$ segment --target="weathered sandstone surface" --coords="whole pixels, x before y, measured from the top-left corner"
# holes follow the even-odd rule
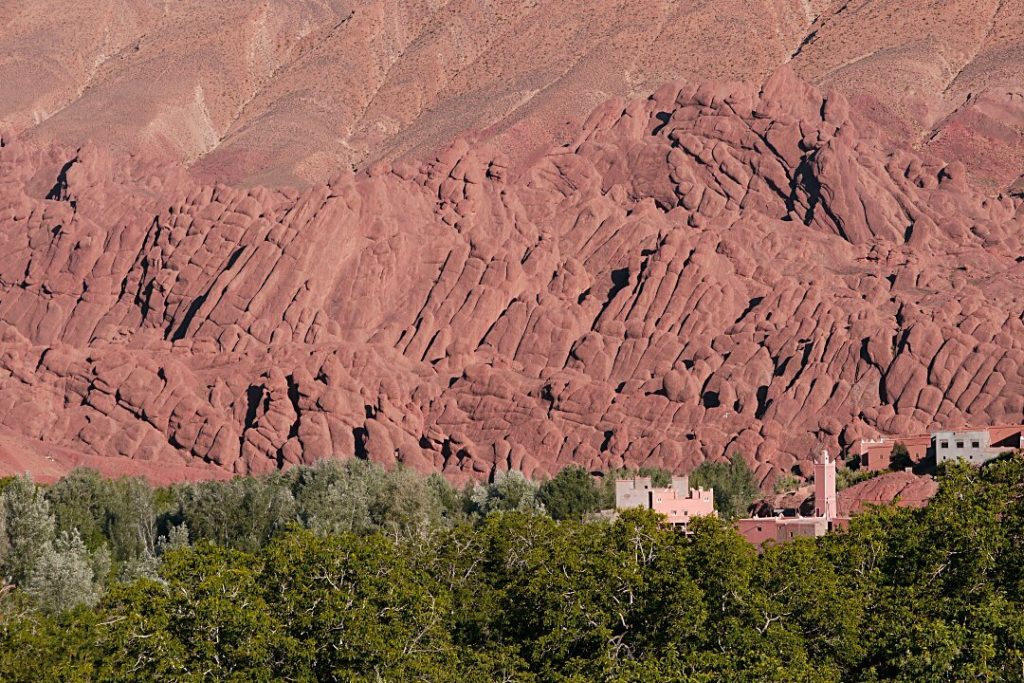
[[[868,506],[885,504],[894,501],[904,507],[924,507],[938,491],[938,484],[934,478],[901,471],[884,474],[860,483],[839,493],[839,509],[841,515],[856,514],[865,510]]]
[[[1003,189],[1024,171],[1020,120],[1024,113],[1024,0],[590,0],[582,3],[557,0],[176,0],[167,3],[128,0],[0,0],[0,125],[28,139],[78,145],[91,140],[105,148],[158,155],[190,165],[197,175],[216,182],[275,185],[326,181],[339,168],[437,150],[468,129],[500,146],[515,169],[530,165],[551,146],[568,142],[589,110],[612,96],[645,97],[667,81],[736,80],[760,82],[786,63],[805,81],[845,93],[892,135],[967,164],[975,180]]]
[[[842,94],[823,95],[784,68],[763,84],[664,85],[648,99],[612,99],[596,109],[571,139],[512,174],[507,156],[495,144],[458,142],[429,161],[381,162],[300,191],[201,184],[180,165],[86,146],[77,149],[6,140],[0,154],[0,454],[20,452],[17,469],[62,467],[48,447],[100,459],[114,472],[129,460],[173,477],[255,473],[322,458],[356,456],[469,478],[512,467],[539,476],[574,462],[594,470],[654,464],[682,471],[738,450],[749,458],[766,484],[782,472],[810,473],[810,456],[824,446],[836,452],[864,435],[921,431],[935,425],[1019,421],[1024,413],[1024,199],[974,183],[964,164],[912,146]]]

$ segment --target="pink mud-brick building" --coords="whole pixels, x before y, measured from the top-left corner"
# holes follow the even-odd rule
[[[670,525],[682,531],[687,531],[689,523],[693,517],[715,515],[713,500],[713,489],[690,489],[688,477],[672,477],[672,485],[667,488],[654,487],[650,477],[616,480],[616,508],[620,510],[631,508],[649,509],[665,515]]]
[[[799,537],[817,537],[835,529],[848,527],[849,517],[839,517],[836,483],[836,462],[824,451],[814,465],[814,489],[815,511],[812,517],[788,517],[782,516],[749,518],[736,521],[736,527],[740,534],[750,542],[759,547],[768,542],[783,542]]]
[[[916,434],[900,437],[880,437],[876,439],[861,439],[858,446],[858,454],[861,466],[869,471],[882,471],[890,468],[892,457],[892,450],[897,443],[902,443],[907,449],[910,459],[916,463],[924,459],[929,455],[932,445],[932,438],[930,434]]]

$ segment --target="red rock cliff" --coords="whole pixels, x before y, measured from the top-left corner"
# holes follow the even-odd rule
[[[666,85],[647,100],[611,100],[597,109],[572,141],[514,175],[496,148],[459,142],[432,161],[381,165],[302,191],[199,185],[180,167],[112,156],[98,149],[37,148],[10,142],[0,152],[0,429],[46,456],[41,444],[85,454],[221,473],[264,472],[283,465],[353,455],[466,477],[512,467],[540,475],[574,462],[594,470],[641,463],[686,471],[702,461],[739,450],[768,478],[808,461],[820,444],[836,450],[869,433],[919,431],[933,425],[1019,421],[1024,406],[1024,201],[975,188],[960,162],[948,163],[893,141],[840,96],[824,96],[783,70],[763,85]]]

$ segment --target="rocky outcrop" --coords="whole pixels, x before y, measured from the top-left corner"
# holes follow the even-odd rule
[[[894,142],[839,95],[823,95],[783,70],[763,84],[665,85],[646,101],[613,99],[596,109],[572,140],[515,174],[500,149],[460,141],[430,161],[375,165],[303,191],[198,184],[179,166],[115,156],[94,147],[40,149],[16,142],[0,147],[0,425],[21,438],[97,456],[230,473],[260,472],[326,457],[362,457],[468,478],[514,467],[538,476],[574,462],[592,470],[651,464],[685,472],[706,459],[742,452],[767,484],[782,472],[809,474],[811,452],[843,449],[864,435],[921,431],[936,425],[1020,421],[1024,403],[1024,201],[975,187],[964,168]]]
[[[849,516],[863,511],[871,505],[881,505],[894,502],[903,507],[923,508],[938,491],[938,484],[933,477],[916,475],[910,472],[892,472],[875,477],[859,483],[841,492],[839,496],[839,507],[841,515]]]

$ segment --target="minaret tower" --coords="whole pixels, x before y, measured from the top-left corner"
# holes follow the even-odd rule
[[[838,515],[836,485],[836,470],[835,461],[830,458],[827,450],[823,449],[820,458],[814,465],[815,516],[824,517],[829,523]]]

